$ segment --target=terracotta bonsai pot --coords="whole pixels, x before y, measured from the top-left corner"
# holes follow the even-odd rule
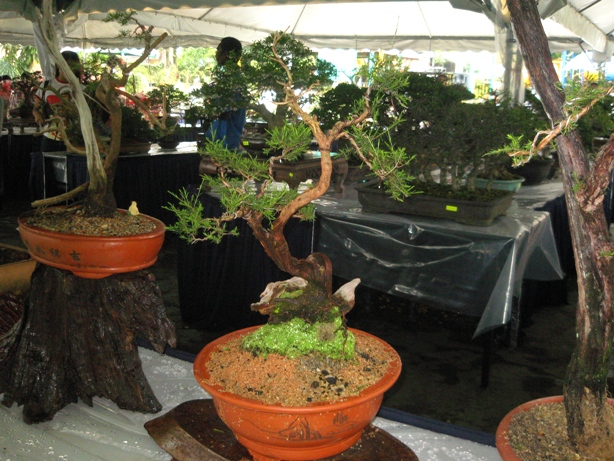
[[[563,396],[553,396],[534,400],[524,403],[510,411],[501,421],[497,428],[496,435],[496,447],[503,461],[522,461],[516,454],[510,443],[508,435],[510,423],[515,415],[526,411],[535,406],[544,404],[555,403],[559,403],[563,401]]]
[[[0,294],[11,292],[24,291],[29,288],[31,275],[36,265],[36,261],[31,258],[26,249],[21,248],[14,246],[0,243],[0,251],[5,252],[9,252],[23,256],[18,261],[0,264]]]
[[[155,230],[143,234],[119,237],[106,237],[86,236],[57,232],[27,225],[27,217],[35,212],[30,211],[22,215],[18,218],[20,236],[32,257],[43,264],[61,269],[68,270],[80,277],[93,279],[102,278],[118,273],[132,272],[149,267],[155,263],[164,240],[165,226],[161,221],[149,216],[141,215],[152,221],[155,225]]]
[[[401,362],[397,353],[388,345],[384,343],[395,357],[382,380],[366,389],[358,395],[339,402],[314,404],[307,406],[293,407],[270,405],[222,391],[218,386],[211,386],[206,383],[209,377],[207,363],[212,352],[222,347],[230,339],[247,334],[260,327],[252,327],[233,332],[210,343],[199,353],[194,363],[194,371],[197,381],[212,397],[219,416],[231,429],[240,443],[248,449],[255,461],[275,461],[314,460],[330,457],[342,452],[353,445],[360,437],[364,428],[372,421],[380,407],[384,392],[394,384],[400,374]],[[358,330],[350,330],[356,334],[370,336],[380,341],[380,339]]]
[[[510,443],[508,435],[510,424],[514,416],[520,413],[527,411],[536,406],[547,404],[554,404],[563,402],[564,397],[561,395],[536,399],[522,404],[512,410],[505,416],[497,427],[496,436],[496,447],[503,461],[523,461],[516,453]],[[608,399],[609,404],[614,404],[614,399]]]

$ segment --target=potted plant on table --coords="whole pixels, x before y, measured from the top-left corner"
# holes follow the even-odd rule
[[[381,402],[383,392],[393,384],[400,371],[400,362],[395,352],[375,338],[372,346],[366,346],[364,333],[348,329],[344,317],[354,304],[354,290],[359,280],[353,280],[333,293],[331,262],[325,254],[314,253],[303,259],[296,259],[291,254],[283,231],[290,218],[314,219],[313,202],[329,189],[332,173],[331,144],[342,137],[351,142],[363,160],[389,186],[392,196],[403,197],[410,193],[404,168],[409,161],[403,149],[394,149],[384,137],[373,138],[368,122],[369,118],[378,116],[384,96],[396,92],[406,75],[393,68],[377,67],[371,75],[372,86],[367,91],[359,111],[346,120],[340,121],[325,133],[318,120],[303,109],[300,103],[301,95],[295,92],[292,72],[285,56],[279,54],[276,47],[284,35],[276,34],[271,44],[273,60],[285,73],[284,102],[302,122],[298,124],[285,124],[284,129],[271,131],[270,147],[281,150],[279,157],[266,160],[226,150],[219,141],[207,143],[206,150],[219,169],[219,176],[203,176],[203,186],[220,195],[225,212],[219,217],[205,219],[199,197],[184,191],[178,196],[179,206],[169,206],[179,219],[170,229],[189,241],[209,240],[218,241],[228,233],[224,224],[238,218],[245,219],[267,254],[281,270],[293,276],[290,280],[268,284],[258,303],[251,308],[270,317],[265,326],[240,331],[221,338],[203,349],[195,361],[195,375],[203,387],[213,396],[219,416],[230,426],[239,440],[259,460],[286,459],[318,459],[339,453],[352,445],[375,414]],[[316,183],[302,192],[272,186],[272,164],[280,158],[291,160],[306,150],[314,136],[321,152],[321,173]],[[344,375],[344,370],[369,367],[372,381],[360,383],[357,376]],[[256,382],[265,368],[279,363],[284,370],[269,371],[269,380]],[[231,377],[241,375],[236,385]],[[359,363],[368,356],[367,363]],[[243,375],[251,371],[251,378]]]
[[[311,114],[316,117],[319,121],[323,130],[330,130],[336,122],[347,119],[353,112],[357,103],[364,97],[365,89],[353,83],[341,83],[330,89],[316,98],[316,105]],[[353,183],[363,180],[368,173],[368,169],[364,167],[363,163],[351,144],[346,140],[342,139],[337,142],[337,150],[347,159],[348,165],[348,175],[345,182]]]
[[[523,406],[512,412],[502,421],[497,434],[497,445],[504,460],[568,459],[589,460],[613,459],[614,453],[614,409],[608,401],[607,378],[611,360],[613,327],[614,289],[614,249],[602,206],[603,195],[609,183],[614,156],[614,136],[593,157],[588,156],[576,127],[579,118],[586,113],[602,98],[613,91],[611,84],[589,85],[566,96],[560,86],[535,0],[512,0],[507,3],[511,17],[511,22],[533,84],[552,123],[550,128],[530,152],[516,151],[515,155],[527,158],[543,143],[556,142],[569,218],[577,272],[578,297],[577,314],[577,341],[564,381],[563,396],[556,396],[557,403],[545,401]]]
[[[20,235],[33,258],[40,262],[33,274],[28,302],[24,307],[24,325],[7,358],[0,363],[0,392],[4,394],[3,404],[10,406],[15,402],[24,406],[23,417],[26,423],[35,423],[51,419],[63,407],[80,399],[91,405],[93,396],[105,397],[114,401],[119,407],[144,412],[158,412],[161,407],[143,373],[136,343],[136,334],[146,337],[160,353],[166,344],[175,345],[174,328],[165,313],[160,291],[152,275],[140,270],[153,264],[162,245],[165,231],[164,225],[156,219],[139,214],[136,205],[127,210],[118,210],[113,194],[113,184],[121,143],[122,107],[117,89],[124,86],[130,73],[164,37],[153,43],[148,28],[137,27],[146,42],[144,54],[132,64],[126,66],[118,60],[111,60],[110,70],[102,76],[95,89],[96,106],[107,111],[111,127],[110,138],[103,138],[94,127],[92,114],[80,82],[59,51],[51,0],[43,0],[42,12],[36,14],[47,50],[69,80],[74,107],[61,103],[64,110],[78,112],[85,150],[74,146],[64,130],[62,118],[54,116],[68,150],[86,156],[90,181],[67,194],[33,203],[37,210],[18,217]],[[50,207],[85,193],[85,198],[72,206]],[[116,14],[111,19],[129,23],[132,13]]]
[[[284,71],[273,63],[271,47],[273,40],[273,33],[263,40],[259,40],[244,48],[242,53],[240,66],[235,63],[228,62],[213,69],[211,80],[192,92],[192,105],[189,115],[196,120],[201,120],[201,126],[205,125],[204,132],[208,127],[208,121],[217,119],[222,113],[239,108],[246,108],[260,119],[257,125],[258,130],[250,130],[250,126],[246,125],[247,135],[242,138],[243,145],[246,149],[263,153],[270,137],[269,131],[282,126],[295,116],[284,102],[285,96],[283,86],[280,82],[286,81]],[[277,44],[278,53],[288,61],[292,69],[294,90],[301,94],[301,101],[308,102],[313,96],[310,87],[315,84],[321,89],[331,84],[336,71],[332,63],[319,59],[315,53],[291,35],[284,35]]]
[[[509,133],[523,135],[529,126],[533,128],[539,117],[529,109],[507,104],[503,101],[467,102],[473,95],[460,85],[448,85],[427,74],[410,73],[409,85],[403,90],[410,101],[406,107],[397,107],[392,100],[392,108],[400,113],[404,120],[392,134],[395,143],[406,148],[407,152],[415,157],[409,166],[409,172],[415,178],[414,187],[420,194],[413,195],[401,203],[390,200],[385,200],[376,180],[356,187],[364,212],[395,212],[451,219],[464,224],[478,226],[490,226],[498,215],[504,214],[511,204],[520,181],[516,180],[515,188],[503,190],[491,187],[499,172],[504,172],[507,176],[505,165],[512,163],[506,155],[484,155],[490,151],[505,144]],[[483,188],[478,187],[481,180]]]
[[[146,94],[148,103],[144,108],[149,120],[156,133],[156,138],[160,147],[164,149],[173,149],[179,144],[174,135],[179,123],[178,118],[171,115],[172,111],[178,109],[182,103],[187,102],[187,95],[170,84],[165,84],[153,89]]]
[[[12,81],[13,97],[19,102],[18,106],[11,109],[10,112],[11,117],[20,118],[26,120],[31,120],[35,94],[38,89],[43,83],[42,73],[40,71],[30,72],[25,71],[20,77],[16,78]]]

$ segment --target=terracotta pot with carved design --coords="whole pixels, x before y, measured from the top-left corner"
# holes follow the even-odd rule
[[[222,391],[218,386],[211,386],[206,382],[209,378],[207,363],[212,353],[221,348],[230,340],[247,334],[260,327],[251,327],[230,333],[208,344],[198,355],[194,363],[194,371],[197,381],[212,397],[219,416],[231,429],[240,443],[248,449],[255,461],[302,460],[313,460],[331,457],[351,447],[360,437],[365,427],[372,421],[379,409],[385,392],[396,382],[401,370],[401,359],[392,347],[384,343],[394,357],[384,377],[377,383],[365,389],[358,395],[338,402],[328,403],[320,403],[297,407],[270,405]],[[355,334],[368,336],[383,343],[380,339],[361,331],[350,329]]]
[[[155,263],[164,240],[165,230],[164,224],[155,218],[141,214],[155,224],[154,231],[142,234],[116,237],[112,236],[105,237],[78,235],[53,231],[33,226],[27,225],[27,219],[34,211],[22,214],[18,219],[20,236],[32,257],[43,264],[61,269],[68,270],[81,277],[93,279],[102,278],[115,274],[137,271],[149,267]]]

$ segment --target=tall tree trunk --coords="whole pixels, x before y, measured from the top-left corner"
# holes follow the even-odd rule
[[[556,139],[568,212],[578,280],[577,344],[567,372],[564,391],[570,441],[579,449],[587,442],[587,427],[598,428],[607,436],[607,430],[601,422],[603,409],[607,402],[607,376],[612,340],[612,311],[614,288],[613,252],[603,208],[603,192],[607,187],[614,158],[614,136],[596,158],[592,167],[578,134],[575,130]],[[534,86],[553,125],[557,124],[566,119],[564,108],[565,98],[558,85],[558,80],[535,0],[509,0],[508,5],[514,30]]]

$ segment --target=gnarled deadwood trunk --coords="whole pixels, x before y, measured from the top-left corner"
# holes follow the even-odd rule
[[[607,188],[614,159],[614,135],[591,165],[576,130],[556,139],[568,212],[578,278],[577,342],[565,381],[565,401],[570,439],[577,449],[586,442],[584,429],[589,425],[602,428],[604,437],[609,429],[600,424],[602,410],[607,403],[607,375],[612,344],[612,313],[614,290],[614,254],[603,210],[603,192]],[[564,107],[565,100],[552,61],[547,41],[538,12],[535,0],[509,0],[508,4],[515,33],[533,84],[540,96],[545,109],[553,124],[557,124],[566,118]],[[582,412],[586,407],[596,409],[591,413]]]
[[[136,342],[137,334],[149,340],[161,354],[166,344],[175,345],[174,327],[166,316],[160,291],[153,276],[145,271],[114,275],[103,279],[85,279],[68,272],[39,264],[33,275],[29,298],[24,307],[24,327],[6,358],[0,364],[0,393],[4,393],[3,405],[11,406],[14,402],[23,406],[23,418],[28,424],[49,420],[63,407],[80,399],[91,406],[94,396],[103,397],[113,401],[121,408],[143,412],[156,412],[162,409],[142,370]]]

